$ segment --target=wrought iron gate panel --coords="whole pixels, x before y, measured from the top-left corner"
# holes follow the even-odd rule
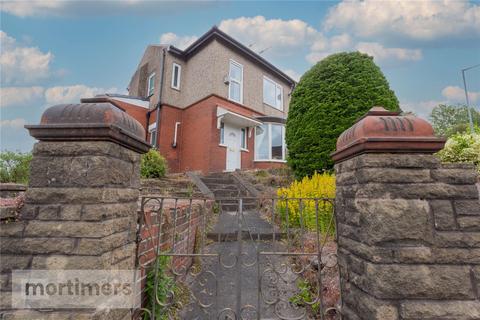
[[[318,319],[326,320],[340,319],[339,284],[335,282],[338,292],[329,292],[332,282],[338,281],[338,270],[334,242],[328,241],[335,235],[334,200],[327,198],[292,198],[262,199],[258,198],[186,199],[151,196],[142,198],[137,241],[138,265],[144,276],[144,305],[137,310],[137,317],[145,319]]]

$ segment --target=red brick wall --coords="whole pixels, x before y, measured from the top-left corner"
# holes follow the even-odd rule
[[[182,130],[182,119],[183,113],[181,109],[175,108],[167,105],[163,105],[160,114],[161,114],[158,134],[157,138],[159,142],[159,148],[160,152],[166,159],[168,164],[169,172],[180,172],[179,166],[180,160],[180,145]],[[176,121],[181,123],[178,129],[177,140],[177,146],[175,149],[172,145],[174,140],[175,125]],[[156,110],[151,113],[149,125],[156,123],[156,115],[157,111]]]
[[[133,117],[138,121],[141,123],[145,130],[147,129],[146,123],[147,121],[147,114],[149,110],[145,108],[139,106],[131,105],[131,104],[116,100],[112,100],[112,103],[116,104],[116,105],[125,110],[127,114],[131,115]]]
[[[190,205],[189,200],[178,200],[175,213],[175,199],[164,199],[163,204],[162,217],[160,222],[160,216],[147,205],[145,209],[139,225],[139,237],[137,258],[139,263],[139,269],[142,275],[138,280],[141,284],[142,292],[145,285],[146,276],[149,269],[155,261],[158,245],[161,252],[171,252],[185,254],[192,254],[195,250],[195,240],[197,232],[201,233],[205,231],[204,218],[207,219],[208,213],[212,212],[213,201],[192,200],[191,213],[189,215]],[[173,269],[178,270],[182,267],[188,268],[192,262],[191,257],[176,257],[171,260]],[[158,235],[161,222],[160,237]],[[153,205],[154,201],[147,203]],[[142,301],[146,298],[142,296]]]
[[[250,117],[260,116],[260,114],[238,105],[215,96],[211,96],[185,109],[184,114],[185,131],[183,133],[181,163],[180,169],[184,171],[189,170],[200,170],[204,172],[219,172],[225,170],[226,166],[226,148],[219,145],[220,139],[220,131],[217,127],[217,122],[216,111],[218,106],[245,116]],[[253,131],[247,142],[249,152],[241,151],[242,169],[253,168],[253,159],[254,135]]]
[[[277,162],[261,161],[263,162],[255,162],[254,164],[254,168],[257,169],[265,169],[278,168],[282,168],[287,166],[287,163]]]
[[[212,172],[220,172],[226,169],[226,148],[219,145],[220,137],[220,131],[217,127],[216,111],[218,106],[236,113],[252,118],[263,115],[245,107],[217,96],[212,95],[184,109],[181,109],[167,105],[163,105],[161,111],[159,135],[159,145],[160,153],[166,158],[170,172],[201,171],[205,173]],[[281,163],[269,162],[254,162],[254,130],[250,129],[247,143],[248,151],[241,151],[241,163],[242,169],[265,168],[275,168],[285,166]],[[171,147],[174,139],[175,124],[178,120],[180,124],[177,136],[177,148]],[[146,114],[134,114],[137,110],[126,111],[138,120],[146,119]],[[156,122],[156,110],[150,114],[149,125]],[[145,124],[145,129],[149,126]]]

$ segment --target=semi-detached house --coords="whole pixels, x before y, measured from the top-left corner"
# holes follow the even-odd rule
[[[199,170],[205,173],[246,169],[279,167],[285,164],[286,151],[285,138],[285,126],[290,96],[296,82],[262,57],[217,28],[215,26],[184,50],[168,45],[152,45],[148,46],[128,86],[129,96],[109,95],[84,100],[88,101],[107,99],[134,117],[144,125],[147,140],[158,149],[168,162],[170,172],[180,172],[194,170]]]

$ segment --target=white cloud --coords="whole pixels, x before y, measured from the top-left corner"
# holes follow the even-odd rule
[[[16,1],[2,1],[1,10],[10,14],[21,17],[27,17],[37,15],[41,15],[49,13],[54,10],[62,8],[67,2],[66,1],[52,0],[32,0],[28,1],[22,0],[18,0]]]
[[[25,119],[21,118],[15,118],[17,119],[9,120],[0,120],[0,127],[5,128],[23,128],[26,122]]]
[[[459,103],[465,103],[466,101],[465,93],[464,89],[457,86],[446,86],[442,91],[442,96],[443,96],[448,100],[452,102]],[[475,92],[469,91],[468,93],[469,101],[471,102],[475,102],[479,100],[480,100],[480,92]]]
[[[50,64],[53,59],[53,54],[49,52],[45,53],[36,47],[26,47],[18,44],[16,40],[0,30],[0,41],[2,45],[2,49],[0,55],[1,79],[3,84],[24,84],[48,77],[50,73]]]
[[[39,86],[35,86],[31,87],[0,87],[0,108],[5,107],[27,105],[34,106],[43,105],[43,98],[44,88]]]
[[[388,48],[377,42],[361,42],[357,43],[347,34],[342,34],[328,38],[324,36],[318,37],[316,41],[311,46],[311,50],[306,59],[311,63],[316,63],[329,55],[337,52],[346,51],[359,51],[373,56],[377,62],[397,60],[398,61],[417,61],[422,59],[423,55],[421,49],[392,48]]]
[[[108,92],[112,93],[118,90],[115,88],[111,88],[106,90],[102,88],[93,87],[89,87],[84,85],[74,85],[72,86],[59,86],[48,88],[45,92],[45,101],[48,106],[59,104],[68,103],[79,103],[81,98],[85,98],[92,97],[98,94]]]
[[[352,50],[354,45],[353,40],[350,35],[343,33],[345,34],[336,35],[329,38],[323,35],[319,35],[313,43],[310,48],[310,52],[306,58],[312,64],[317,62],[321,60],[331,54],[342,51],[348,51]]]
[[[153,1],[149,0],[97,1],[75,0],[1,0],[0,11],[16,16],[21,17],[78,16],[82,17],[89,16],[111,16],[128,14],[129,15],[143,15],[152,17],[167,16],[188,11],[208,10],[215,5],[204,1]]]
[[[431,112],[434,108],[440,104],[444,104],[448,102],[444,101],[434,100],[427,100],[429,101],[411,102],[402,102],[401,101],[400,106],[403,111],[409,111],[413,112],[418,116],[423,119],[428,120]]]
[[[442,1],[435,0],[413,1],[394,0],[386,1],[370,0],[360,1],[356,0],[350,1],[345,0],[330,9],[324,23],[325,30],[348,30],[357,36],[364,37],[391,36],[395,35],[417,40],[432,40],[442,37],[456,36],[469,37],[480,34],[480,6],[467,0],[455,1],[446,0]]]
[[[288,69],[284,70],[285,73],[294,80],[298,82],[300,79],[302,75],[302,74],[299,73],[292,69]]]
[[[304,21],[297,19],[288,20],[276,19],[266,19],[263,15],[253,17],[242,17],[220,21],[219,28],[257,53],[264,51],[266,56],[283,55],[294,55],[304,50],[310,50],[305,59],[311,63],[315,63],[331,54],[342,51],[354,51],[358,50],[374,56],[377,61],[391,60],[410,61],[416,61],[422,59],[422,51],[418,49],[411,49],[395,47],[386,47],[382,44],[377,42],[359,42],[348,33],[342,33],[331,36],[327,36]],[[166,33],[161,35],[160,42],[174,45],[182,49],[186,47],[198,38],[197,36],[180,36],[174,33]]]
[[[422,51],[419,49],[392,48],[387,48],[379,43],[375,42],[361,42],[356,45],[356,49],[361,52],[366,53],[374,57],[378,61],[394,59],[394,60],[413,61],[417,61],[422,59]]]
[[[446,99],[440,100],[432,100],[416,102],[407,102],[401,103],[402,110],[415,112],[419,116],[424,119],[428,119],[433,108],[441,104],[448,104],[452,105],[463,104],[465,103],[465,96],[464,89],[457,86],[446,86],[441,92],[442,96]],[[473,92],[469,91],[469,98],[471,102],[480,101],[480,92]]]
[[[182,50],[186,48],[191,44],[199,38],[196,36],[179,36],[176,34],[169,32],[170,33],[165,33],[160,36],[160,43],[163,44],[169,44],[174,46]]]
[[[287,20],[277,19],[267,19],[261,15],[254,17],[241,17],[234,19],[223,20],[219,25],[220,29],[256,52],[267,49],[268,53],[281,53],[291,54],[296,52],[294,49],[307,45],[313,41],[318,35],[318,31],[303,21],[298,19]]]

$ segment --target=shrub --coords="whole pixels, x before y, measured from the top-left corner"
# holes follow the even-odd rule
[[[166,160],[160,155],[158,151],[154,149],[150,149],[147,153],[142,156],[141,163],[141,178],[161,178],[165,176],[167,171],[167,167]]]
[[[30,164],[32,157],[31,153],[26,153],[6,151],[0,153],[0,182],[5,183],[18,183],[27,184],[29,176],[30,170]]]
[[[326,198],[333,199],[335,196],[335,176],[325,172],[321,174],[315,172],[312,177],[305,177],[299,181],[294,181],[289,187],[278,189],[277,194],[280,198]],[[289,227],[301,227],[302,225],[306,228],[312,230],[316,229],[316,208],[315,200],[301,200],[290,199],[288,202],[288,219]],[[330,231],[333,214],[333,203],[329,201],[324,201],[320,200],[318,203],[318,227],[320,232],[327,233]],[[277,205],[283,224],[287,221],[286,217],[287,213],[287,200],[279,200]]]
[[[297,178],[312,175],[315,171],[332,169],[333,165],[330,155],[335,149],[338,136],[344,131],[350,127],[373,106],[382,106],[389,110],[399,111],[399,102],[380,69],[373,61],[373,57],[357,52],[333,54],[319,62],[304,74],[292,94],[286,126],[286,140],[288,147],[288,163],[293,170]]]
[[[172,319],[171,316],[175,316],[181,304],[189,301],[179,301],[182,300],[188,299],[188,293],[185,288],[176,283],[174,277],[168,274],[169,265],[171,265],[171,257],[162,255],[157,256],[157,282],[155,288],[155,262],[147,273],[144,292],[145,292],[145,304],[144,308],[151,311],[154,303],[155,303],[155,313],[153,318],[145,311],[143,318],[145,320],[156,318],[154,319],[165,320]],[[153,302],[158,300],[161,304]]]
[[[473,134],[467,133],[458,133],[451,136],[447,141],[444,148],[440,151],[437,154],[443,162],[473,162],[477,166],[477,170],[480,174],[480,133],[477,127],[477,132]]]

